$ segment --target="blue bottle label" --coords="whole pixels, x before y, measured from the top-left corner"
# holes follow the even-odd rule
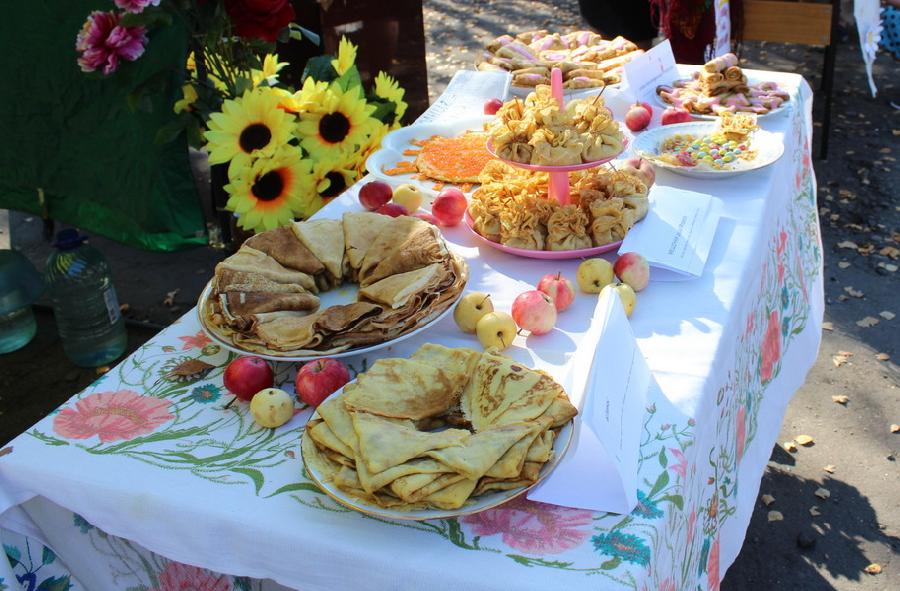
[[[110,286],[104,293],[104,299],[110,322],[110,324],[114,324],[120,319],[120,308],[117,300],[117,296],[114,287]]]

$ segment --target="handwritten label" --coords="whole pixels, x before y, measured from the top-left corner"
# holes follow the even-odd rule
[[[664,41],[628,63],[624,65],[624,75],[633,98],[637,100],[651,95],[658,84],[667,84],[677,78],[676,63],[669,39]]]

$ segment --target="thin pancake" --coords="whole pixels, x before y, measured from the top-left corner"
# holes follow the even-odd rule
[[[236,316],[243,316],[260,313],[280,311],[312,311],[317,309],[319,304],[319,297],[309,293],[286,293],[258,291],[230,291],[223,294],[230,313]]]
[[[453,391],[453,382],[442,370],[412,360],[402,359],[380,359],[374,363],[368,371],[358,376],[355,388],[345,392],[345,400],[348,409],[367,412],[385,417],[406,418],[414,421],[439,415],[447,412],[456,403],[456,397]],[[386,396],[385,392],[390,392],[390,396]]]
[[[385,225],[389,223],[393,218],[372,212],[354,212],[344,214],[342,220],[345,244],[345,256],[351,270],[354,274],[358,272],[367,251],[381,233]]]
[[[290,227],[283,226],[278,228],[255,235],[246,240],[244,244],[267,254],[284,266],[293,269],[312,275],[316,275],[324,271],[324,265],[297,237]]]
[[[359,281],[364,281],[369,273],[383,260],[388,257],[391,253],[402,245],[405,240],[417,230],[429,226],[429,222],[410,216],[399,216],[384,225],[381,232],[366,252],[359,269]]]
[[[462,445],[429,451],[426,455],[437,460],[470,479],[477,480],[483,476],[514,444],[534,431],[534,425],[526,423],[519,423],[487,430],[474,434]]]
[[[248,246],[244,245],[238,251],[221,262],[216,267],[217,276],[221,270],[229,270],[260,274],[278,283],[290,283],[299,284],[307,290],[315,293],[317,288],[313,277],[303,272],[286,268],[269,255]]]
[[[448,253],[447,248],[441,237],[440,230],[433,225],[428,224],[417,228],[392,252],[378,263],[359,283],[363,287],[377,282],[390,276],[408,272],[445,260]]]
[[[443,269],[441,263],[435,263],[416,270],[390,276],[376,283],[361,288],[359,292],[360,297],[365,297],[372,301],[397,309],[408,303],[410,299],[426,290],[441,279]]]
[[[325,219],[319,219],[300,222],[293,222],[291,228],[300,241],[320,260],[333,279],[340,283],[343,275],[344,238],[341,220]]]
[[[358,447],[361,458],[372,473],[378,473],[430,451],[463,443],[471,435],[467,431],[452,429],[434,433],[421,432],[367,413],[353,412],[351,416],[354,430],[358,438]]]

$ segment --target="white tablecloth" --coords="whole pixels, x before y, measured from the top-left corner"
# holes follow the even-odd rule
[[[703,277],[687,282],[654,282],[640,296],[631,327],[661,389],[649,402],[643,421],[638,507],[628,516],[556,507],[520,499],[474,516],[428,522],[388,522],[351,512],[330,500],[303,476],[298,440],[309,409],[278,430],[256,428],[242,404],[226,410],[221,373],[233,355],[208,341],[192,312],[142,346],[136,353],[0,451],[0,531],[11,563],[0,563],[2,585],[30,590],[47,579],[46,588],[104,590],[193,588],[218,591],[233,589],[459,589],[715,589],[740,549],[762,475],[786,407],[817,355],[823,311],[822,256],[810,154],[811,90],[798,75],[764,73],[792,90],[791,110],[763,121],[764,128],[784,135],[786,154],[774,166],[732,179],[702,182],[660,172],[658,184],[708,192],[724,200],[724,212]],[[545,273],[559,270],[573,279],[577,262],[530,262],[478,247],[464,226],[444,232],[453,247],[466,257],[473,273],[467,289],[492,292],[495,306],[506,310],[515,296]],[[550,370],[574,350],[588,324],[595,299],[580,294],[552,336],[518,339],[512,354]],[[473,337],[461,334],[448,317],[432,330],[379,354],[349,360],[358,371],[378,357],[405,354],[427,341],[478,347]],[[359,208],[353,188],[318,214],[329,218]],[[194,358],[215,367],[188,378],[171,378],[170,370]],[[294,369],[282,363],[277,380],[287,383]]]

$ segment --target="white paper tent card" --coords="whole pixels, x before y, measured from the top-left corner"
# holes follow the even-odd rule
[[[648,366],[639,349],[618,295],[607,289],[599,298],[590,329],[576,352],[572,369],[562,384],[579,411],[575,421],[573,440],[565,455],[548,478],[528,493],[528,499],[569,507],[617,513],[629,513],[637,503],[637,477],[640,436],[647,394],[653,379]]]
[[[511,77],[508,72],[459,70],[453,77],[448,86],[437,101],[430,106],[415,122],[422,123],[438,121],[452,121],[458,119],[466,119],[484,113],[484,103],[488,100],[494,98],[504,99],[509,91]]]

